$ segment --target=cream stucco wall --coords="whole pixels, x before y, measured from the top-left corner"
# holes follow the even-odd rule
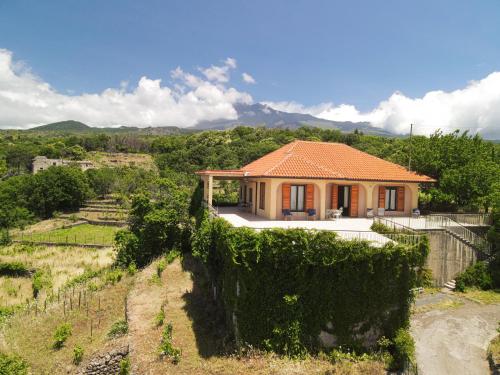
[[[326,216],[326,209],[331,209],[331,193],[333,185],[358,185],[359,189],[358,202],[358,217],[365,217],[368,208],[372,208],[376,211],[378,207],[378,186],[405,186],[405,209],[403,212],[399,211],[387,212],[386,215],[410,215],[413,208],[418,208],[418,184],[407,184],[388,182],[377,182],[334,180],[292,179],[274,178],[270,179],[248,179],[240,183],[244,188],[253,187],[254,203],[258,205],[259,194],[257,189],[257,201],[255,201],[255,182],[265,182],[266,193],[265,196],[265,207],[263,211],[257,207],[257,215],[271,219],[282,219],[282,183],[301,184],[314,184],[314,204],[317,214],[317,219],[324,219]],[[300,212],[293,212],[291,218],[305,218],[307,214]],[[254,207],[251,212],[256,212]]]
[[[316,219],[325,219],[326,215],[326,210],[331,208],[331,198],[333,185],[358,185],[359,189],[358,202],[358,217],[366,217],[367,210],[370,208],[377,212],[378,204],[378,190],[379,186],[405,186],[405,211],[398,211],[386,212],[386,216],[410,215],[413,209],[418,207],[418,184],[414,183],[405,183],[358,181],[309,179],[262,178],[261,178],[244,178],[240,180],[240,187],[247,190],[246,199],[246,204],[250,201],[248,191],[252,187],[252,206],[247,208],[247,211],[269,219],[282,219],[282,183],[299,184],[314,184],[314,207],[317,213]],[[213,176],[203,176],[202,179],[204,183],[204,199],[211,204],[212,198]],[[260,182],[265,182],[265,204],[264,209],[259,208],[260,186]],[[291,218],[302,219],[306,218],[306,213],[298,212],[293,212]],[[243,201],[243,194],[239,199]]]

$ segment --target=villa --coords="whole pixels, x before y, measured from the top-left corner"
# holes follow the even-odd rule
[[[296,140],[237,170],[205,170],[196,172],[204,182],[204,200],[208,205],[212,205],[214,180],[238,180],[240,184],[239,205],[244,212],[271,220],[302,220],[309,219],[326,220],[333,214],[357,218],[379,216],[409,216],[418,206],[419,185],[436,182],[432,178],[412,172],[401,166],[381,159],[341,143],[314,142]]]

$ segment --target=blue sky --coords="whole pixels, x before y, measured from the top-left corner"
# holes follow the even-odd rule
[[[361,112],[371,111],[395,92],[400,92],[409,98],[418,98],[433,90],[451,91],[464,88],[471,80],[481,80],[500,69],[500,2],[495,0],[469,1],[259,1],[164,1],[70,0],[50,1],[0,0],[0,47],[11,52],[14,61],[21,61],[30,68],[32,73],[62,94],[99,93],[108,88],[118,88],[123,80],[135,86],[140,78],[162,79],[162,85],[174,85],[170,72],[178,66],[187,72],[197,73],[198,69],[221,64],[228,56],[237,60],[237,67],[233,69],[229,86],[249,94],[254,101],[281,102],[295,102],[307,107],[324,103],[353,105]],[[250,74],[258,83],[250,85],[243,82],[240,75],[244,72]]]

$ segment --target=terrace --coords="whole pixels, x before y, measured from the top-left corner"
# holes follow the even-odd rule
[[[342,217],[336,220],[294,220],[290,221],[280,220],[271,220],[243,211],[237,207],[214,207],[216,215],[226,220],[232,225],[236,227],[247,227],[259,230],[273,228],[281,228],[285,229],[294,228],[300,228],[308,230],[323,230],[334,231],[341,237],[345,239],[357,239],[370,241],[374,246],[380,246],[392,240],[387,237],[372,231],[370,228],[373,223],[373,219],[363,218],[346,218]]]

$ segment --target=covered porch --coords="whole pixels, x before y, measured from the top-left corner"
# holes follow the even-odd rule
[[[330,220],[334,215],[352,218],[370,218],[376,216],[411,216],[413,209],[418,208],[418,184],[389,181],[367,181],[320,179],[288,178],[251,177],[240,170],[225,170],[219,171],[209,170],[197,173],[202,177],[204,189],[203,199],[210,206],[217,205],[214,201],[214,190],[217,186],[216,180],[237,180],[239,184],[238,200],[237,204],[241,213],[246,213],[270,220],[287,220],[291,221],[318,220]]]

